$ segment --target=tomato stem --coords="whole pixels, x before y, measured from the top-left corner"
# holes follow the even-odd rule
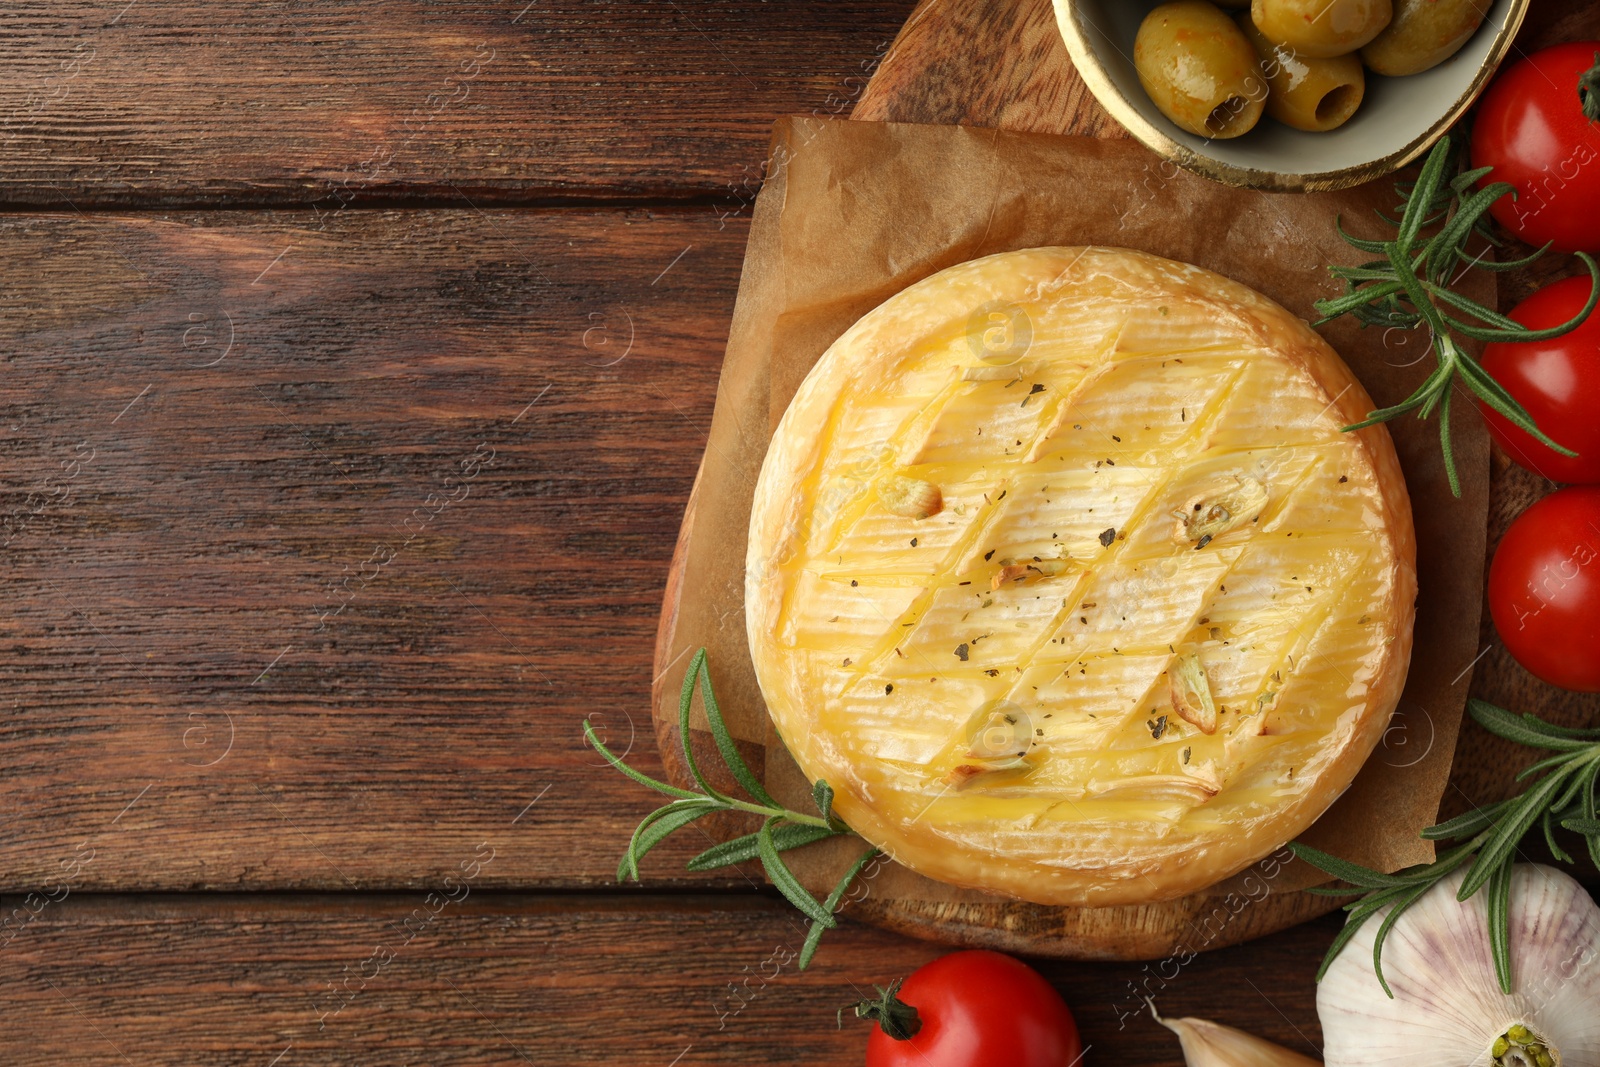
[[[1600,120],[1600,51],[1595,56],[1595,64],[1579,78],[1577,90],[1583,114],[1592,122]]]
[[[920,1030],[922,1024],[915,1007],[900,1000],[897,995],[904,979],[896,979],[886,987],[874,986],[879,995],[877,999],[859,1001],[854,1007],[856,1017],[874,1020],[885,1034],[897,1041],[907,1041]],[[842,1018],[843,1008],[839,1013]]]

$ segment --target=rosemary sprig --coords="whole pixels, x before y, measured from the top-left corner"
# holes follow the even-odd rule
[[[1317,301],[1318,326],[1348,314],[1364,326],[1409,329],[1425,325],[1437,366],[1417,390],[1401,403],[1371,412],[1365,420],[1343,429],[1353,432],[1414,410],[1424,419],[1437,414],[1446,473],[1454,496],[1461,495],[1450,435],[1449,410],[1453,385],[1458,378],[1489,407],[1547,446],[1564,455],[1576,454],[1543,434],[1520,404],[1473,359],[1459,340],[1523,342],[1554,338],[1577,328],[1600,301],[1600,268],[1588,254],[1576,253],[1591,273],[1591,292],[1585,307],[1569,321],[1549,329],[1531,330],[1450,288],[1468,268],[1503,271],[1524,267],[1544,254],[1548,245],[1521,259],[1500,262],[1486,261],[1487,250],[1471,253],[1468,246],[1474,236],[1498,245],[1485,219],[1491,205],[1514,188],[1501,181],[1477,190],[1473,187],[1493,169],[1486,167],[1457,173],[1461,165],[1457,142],[1448,134],[1433,147],[1416,182],[1396,185],[1402,201],[1400,218],[1378,215],[1398,229],[1392,241],[1373,241],[1353,237],[1337,222],[1340,237],[1355,248],[1384,257],[1354,267],[1330,266],[1330,272],[1347,285],[1345,295]]]
[[[706,651],[700,648],[690,663],[680,694],[679,729],[685,763],[698,789],[684,789],[653,778],[631,767],[607,748],[587,719],[584,723],[584,737],[612,766],[635,781],[674,799],[645,817],[634,832],[617,870],[617,880],[640,880],[639,861],[665,838],[711,812],[734,811],[761,817],[762,822],[755,832],[715,845],[688,860],[687,868],[701,872],[759,858],[772,884],[812,922],[797,961],[803,970],[813,958],[823,932],[838,925],[834,915],[854,879],[879,853],[870,847],[849,869],[824,902],[820,902],[794,877],[780,854],[828,838],[854,835],[832,812],[833,790],[824,780],[814,784],[813,799],[818,815],[789,810],[773,799],[742,758],[724,720],[712,686]],[[750,799],[738,799],[715,788],[699,768],[691,744],[690,715],[697,682],[712,737],[727,770]]]
[[[1468,712],[1481,726],[1503,739],[1556,753],[1522,770],[1517,781],[1540,777],[1520,795],[1467,813],[1424,830],[1421,835],[1428,840],[1458,842],[1430,862],[1387,875],[1296,842],[1290,846],[1300,858],[1366,893],[1343,908],[1351,915],[1328,952],[1316,977],[1320,980],[1339,953],[1367,920],[1390,907],[1374,939],[1373,968],[1385,992],[1393,996],[1381,970],[1381,952],[1386,937],[1404,910],[1439,881],[1465,865],[1467,871],[1456,896],[1463,902],[1487,887],[1491,952],[1502,992],[1513,993],[1509,939],[1509,896],[1512,870],[1520,842],[1538,825],[1554,858],[1571,865],[1575,859],[1558,844],[1554,832],[1557,826],[1584,836],[1591,861],[1600,867],[1600,804],[1600,729],[1572,729],[1554,725],[1530,714],[1518,715],[1479,700],[1468,700]],[[1338,896],[1352,895],[1349,888],[1317,887],[1307,892]]]

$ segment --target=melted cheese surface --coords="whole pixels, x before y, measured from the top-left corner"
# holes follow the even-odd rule
[[[776,728],[808,777],[829,780],[841,818],[900,862],[935,878],[1045,903],[1112,904],[1166,899],[1218,882],[1296,836],[1344,789],[1381,735],[1405,677],[1415,588],[1409,506],[1387,431],[1340,432],[1371,408],[1368,398],[1333,351],[1298,320],[1251,290],[1197,268],[1123,250],[1061,248],[1008,253],[950,268],[892,298],[843,335],[810,373],[776,433],[757,489],[747,567],[747,622],[756,669]]]

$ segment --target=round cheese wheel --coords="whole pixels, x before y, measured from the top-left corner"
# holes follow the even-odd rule
[[[1048,904],[1111,905],[1171,899],[1219,882],[1297,836],[1347,787],[1380,738],[1400,694],[1409,659],[1415,595],[1414,536],[1402,472],[1384,427],[1342,432],[1373,405],[1346,365],[1306,324],[1255,291],[1216,274],[1135,251],[1084,247],[1018,250],[950,267],[894,296],[847,330],[809,373],[773,436],[754,497],[746,572],[747,636],[775,729],[807,776],[831,784],[839,817],[898,862],[934,879]]]

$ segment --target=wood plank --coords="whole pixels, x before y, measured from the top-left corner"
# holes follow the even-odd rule
[[[414,894],[370,896],[69,896],[13,928],[0,956],[0,996],[9,1020],[1,1046],[8,1064],[304,1064],[647,1064],[856,1063],[861,1061],[866,1023],[835,1024],[836,1010],[940,953],[931,946],[851,923],[829,935],[811,968],[799,973],[791,963],[804,934],[787,905],[756,897],[535,897],[477,892],[470,883],[448,890],[460,903]],[[1319,1039],[1311,974],[1336,927],[1322,920],[1257,945],[1155,964],[1038,964],[1075,1009],[1089,1052],[1148,1067],[1177,1067],[1183,1063],[1175,1037],[1142,1015],[1145,989],[1168,1014],[1206,1014],[1314,1055]]]
[[[592,0],[501,0],[495,3],[330,0],[289,4],[263,0],[221,5],[178,0],[20,0],[0,10],[7,74],[0,89],[0,201],[25,205],[313,204],[326,213],[353,202],[442,198],[453,203],[578,198],[700,195],[721,198],[734,210],[753,197],[772,119],[787,113],[843,114],[853,105],[870,70],[911,8],[911,0],[856,0],[826,5],[741,2],[715,5]]]
[[[669,557],[704,440],[744,244],[744,225],[704,211],[361,211],[342,214],[320,231],[293,213],[0,215],[0,335],[7,357],[0,393],[0,517],[9,602],[0,624],[1,889],[36,886],[82,843],[98,850],[81,886],[129,889],[410,886],[423,884],[492,832],[507,844],[486,885],[608,886],[621,848],[653,796],[604,766],[580,738],[583,717],[601,719],[613,744],[647,769],[658,768],[648,709],[652,644]],[[741,875],[687,876],[688,841],[651,861],[651,884],[747,884]]]

